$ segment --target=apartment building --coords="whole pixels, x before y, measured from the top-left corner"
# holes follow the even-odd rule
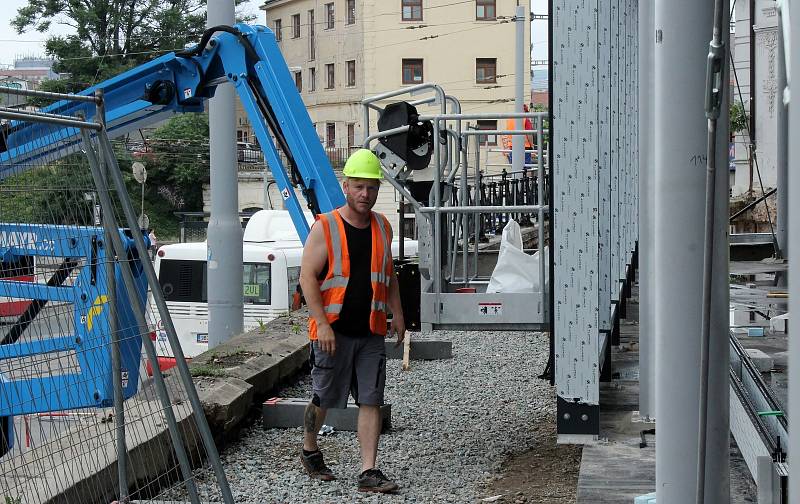
[[[362,98],[424,82],[439,83],[446,92],[460,98],[464,112],[513,111],[515,72],[515,24],[513,19],[518,1],[512,0],[267,0],[260,8],[265,14],[260,21],[273,31],[320,138],[329,153],[342,154],[361,144],[364,138]],[[380,207],[394,221],[397,215],[387,207],[396,208],[394,191],[383,191]],[[479,127],[494,130],[498,125],[493,121],[480,121]],[[248,136],[246,121],[241,121],[240,138]],[[526,47],[530,47],[530,23],[526,23]],[[525,89],[530,89],[530,74],[525,72]],[[530,68],[530,54],[526,51],[525,69]],[[377,128],[373,123],[369,129],[374,132]]]
[[[517,2],[510,0],[371,0],[267,0],[261,8],[265,13],[263,21],[274,32],[320,137],[328,148],[343,148],[360,144],[364,137],[360,102],[364,97],[423,82],[433,82],[442,85],[447,93],[460,97],[465,111],[513,111],[515,38],[514,16]],[[530,24],[526,23],[526,45],[530,39]],[[530,77],[526,74],[526,90],[530,85]],[[524,68],[529,68],[529,55]]]

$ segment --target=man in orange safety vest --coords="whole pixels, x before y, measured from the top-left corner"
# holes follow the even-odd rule
[[[359,491],[387,493],[400,488],[375,467],[382,422],[380,408],[383,404],[386,373],[385,337],[396,334],[398,345],[405,337],[405,328],[398,282],[394,271],[391,251],[392,231],[387,218],[371,210],[376,202],[382,176],[380,162],[372,151],[362,149],[355,152],[346,162],[343,173],[346,177],[342,185],[346,198],[346,204],[330,213],[319,215],[306,240],[301,264],[300,283],[309,311],[309,336],[311,340],[311,353],[313,398],[306,408],[304,419],[304,437],[301,462],[311,477],[328,481],[336,478],[325,463],[317,442],[317,436],[329,408],[346,408],[350,393],[359,407],[358,429],[362,466],[358,481]],[[387,335],[387,309],[393,314]]]

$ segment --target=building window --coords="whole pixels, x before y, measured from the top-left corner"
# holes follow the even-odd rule
[[[497,120],[477,120],[477,130],[497,130]],[[497,135],[479,135],[478,138],[479,143],[482,145],[486,144],[490,146],[497,146]]]
[[[356,7],[355,4],[355,0],[347,0],[346,24],[351,25],[355,23],[355,11]]]
[[[277,18],[274,22],[274,33],[276,41],[279,42],[282,40],[282,20]]]
[[[336,132],[335,123],[330,123],[326,123],[326,147],[331,148],[335,148]]]
[[[326,29],[334,29],[335,18],[334,3],[326,3],[325,6],[326,25]]]
[[[479,20],[493,21],[496,20],[496,0],[476,0],[476,19]]]
[[[309,61],[313,61],[315,58],[315,47],[316,43],[315,32],[315,11],[312,9],[308,11],[309,38]]]
[[[294,14],[296,15],[292,15],[292,38],[299,38],[300,36],[300,15],[298,14]]]
[[[326,68],[326,89],[333,89],[335,85],[335,76],[334,63],[324,65]]]
[[[347,76],[347,87],[354,87],[356,84],[356,71],[355,60],[350,60],[346,62]]]
[[[302,72],[297,70],[294,74],[296,87],[298,92],[302,92]]]
[[[422,21],[422,0],[401,0],[402,14],[402,21]]]
[[[354,147],[355,145],[355,125],[354,123],[351,123],[347,124],[347,129],[348,147]]]
[[[423,82],[423,59],[402,59],[402,84],[418,84]]]
[[[309,67],[309,92],[312,92],[316,90],[316,71],[315,67],[311,67],[310,69]]]
[[[496,58],[476,58],[476,83],[481,84],[493,84],[497,82],[496,75]]]

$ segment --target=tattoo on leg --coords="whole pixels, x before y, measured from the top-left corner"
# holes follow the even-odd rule
[[[310,404],[305,408],[304,421],[304,425],[305,431],[311,433],[316,432],[317,414],[317,408],[314,404]]]

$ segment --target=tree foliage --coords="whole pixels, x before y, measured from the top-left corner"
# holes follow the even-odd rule
[[[739,102],[735,102],[730,107],[730,133],[733,134],[748,130],[749,118],[743,106]]]
[[[33,30],[46,34],[55,22],[69,27],[75,32],[69,35],[47,37],[45,53],[56,58],[55,72],[71,74],[71,84],[81,89],[151,59],[161,53],[182,49],[185,45],[197,42],[205,28],[207,0],[28,0],[28,4],[20,8],[11,25],[20,33]],[[239,15],[240,21],[252,21],[253,16]],[[246,0],[236,0],[237,5]]]
[[[198,42],[206,24],[206,0],[28,0],[26,5],[18,9],[11,25],[20,33],[33,30],[46,34],[55,23],[71,27],[72,34],[46,37],[45,52],[56,60],[54,70],[65,77],[40,83],[40,90],[74,93],[165,53]],[[177,221],[174,211],[202,211],[202,186],[209,179],[208,140],[208,118],[206,114],[181,114],[158,129],[148,142],[148,153],[139,158],[119,145],[117,149],[117,158],[134,205],[138,209],[142,187],[133,179],[130,168],[132,161],[141,160],[146,164],[148,178],[144,188],[144,208],[160,238],[177,236]],[[4,220],[12,219],[23,222],[52,222],[57,214],[65,221],[90,224],[91,212],[76,215],[71,209],[91,207],[83,199],[83,189],[91,190],[93,186],[86,162],[80,155],[74,155],[44,167],[29,171],[0,183],[0,190],[9,195],[3,202],[8,211]],[[256,17],[237,11],[237,22],[252,22]],[[32,104],[43,107],[47,102],[31,100]],[[237,7],[247,0],[235,0]],[[37,188],[26,192],[24,187]]]
[[[175,116],[163,126],[156,130],[149,141],[152,151],[148,168],[148,182],[161,200],[177,210],[194,211],[203,211],[202,185],[209,182],[209,126],[207,114],[186,113]]]

